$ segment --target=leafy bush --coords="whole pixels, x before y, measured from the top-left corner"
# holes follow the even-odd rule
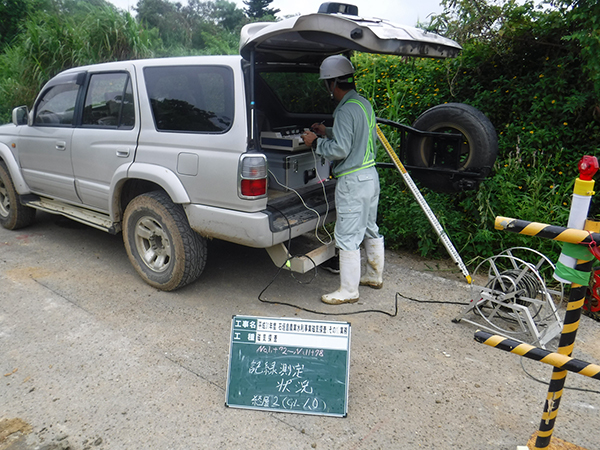
[[[461,56],[453,60],[407,59],[358,54],[354,57],[360,90],[373,104],[379,117],[410,125],[422,112],[435,105],[447,102],[460,102],[470,104],[485,113],[495,126],[499,139],[499,156],[492,175],[478,190],[451,195],[434,193],[423,187],[422,192],[464,259],[472,262],[517,245],[532,247],[555,259],[561,249],[556,242],[493,230],[495,216],[503,216],[564,226],[567,222],[574,179],[578,176],[577,163],[584,154],[596,154],[600,141],[599,105],[594,86],[580,42],[571,37],[574,28],[581,26],[581,16],[576,9],[537,9],[531,4],[519,5],[509,2],[494,8],[495,26],[487,25],[485,37],[481,36],[482,22],[472,21],[478,25],[479,35],[466,34]],[[411,249],[431,257],[445,257],[446,253],[430,225],[397,173],[387,170],[382,176],[380,223],[389,245]],[[397,134],[384,127],[384,131],[393,145],[399,145]],[[387,155],[381,153],[378,158],[387,161]]]
[[[44,83],[61,71],[71,67],[95,63],[152,56],[154,48],[159,47],[160,43],[156,32],[143,29],[129,13],[119,11],[109,6],[93,6],[84,4],[74,11],[60,10],[53,14],[43,11],[36,12],[22,24],[23,30],[12,45],[6,47],[0,57],[0,122],[9,122],[12,108],[25,104],[31,106],[37,93]]]
[[[240,29],[248,20],[242,11],[232,2],[226,0],[206,1],[190,0],[186,6],[166,0],[140,0],[137,5],[138,19],[103,0],[6,0],[0,4],[0,12],[7,13],[0,17],[0,26],[7,29],[7,35],[0,37],[0,123],[10,122],[10,112],[15,106],[32,104],[37,93],[44,83],[59,72],[70,67],[109,61],[133,59],[146,57],[181,56],[204,54],[237,54]]]

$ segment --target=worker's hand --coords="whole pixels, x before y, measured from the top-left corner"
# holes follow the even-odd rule
[[[318,135],[323,136],[326,134],[326,126],[322,123],[314,123],[310,128],[312,131]]]
[[[311,147],[313,143],[313,141],[317,139],[317,135],[314,132],[306,130],[301,136],[305,144],[309,147]]]

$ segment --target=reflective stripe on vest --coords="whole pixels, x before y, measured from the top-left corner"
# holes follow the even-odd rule
[[[375,128],[376,124],[376,120],[375,115],[373,110],[370,118],[365,107],[359,100],[351,99],[345,103],[354,103],[360,106],[364,113],[366,117],[369,130],[367,148],[364,156],[362,165],[357,168],[343,173],[335,176],[337,178],[346,175],[371,167],[375,166],[375,157],[373,137],[373,132]]]

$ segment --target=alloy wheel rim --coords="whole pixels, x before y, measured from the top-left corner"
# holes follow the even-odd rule
[[[8,217],[10,209],[10,200],[9,198],[7,189],[5,185],[0,180],[0,216],[4,217]]]
[[[172,252],[171,243],[168,235],[159,222],[152,218],[147,216],[142,218],[136,223],[135,232],[135,243],[137,251],[145,265],[151,270],[158,273],[165,272],[170,267],[172,256]]]

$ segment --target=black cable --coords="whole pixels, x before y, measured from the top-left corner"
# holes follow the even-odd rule
[[[366,313],[379,313],[387,315],[390,317],[396,317],[398,312],[398,300],[397,295],[395,301],[395,310],[393,314],[386,311],[373,309],[347,312],[333,313],[318,311],[296,305],[289,303],[277,301],[271,301],[263,299],[262,296],[267,289],[272,285],[290,259],[296,257],[292,255],[280,266],[272,279],[260,293],[258,296],[258,300],[263,303],[288,306],[305,311],[310,313],[330,316],[351,315]],[[291,235],[291,225],[286,215],[276,207],[269,205],[266,208],[270,208],[281,214],[287,223],[289,232],[288,243],[288,252],[291,247],[292,236]],[[300,255],[308,258],[313,263],[314,269],[314,276],[307,282],[303,282],[295,278],[291,271],[292,276],[299,284],[310,284],[317,277],[317,264],[307,255]]]
[[[258,298],[261,302],[269,304],[288,306],[307,312],[315,314],[330,316],[354,315],[358,314],[371,313],[379,313],[384,314],[390,317],[396,317],[398,312],[398,301],[396,296],[395,305],[395,309],[394,314],[386,311],[374,309],[335,313],[319,311],[306,308],[291,303],[276,301],[269,301],[261,298],[262,295],[272,283],[275,279],[278,276],[276,275],[266,288],[260,293]]]
[[[441,304],[447,304],[462,305],[467,306],[471,304],[468,302],[462,302],[444,301],[424,300],[414,299],[416,298],[407,297],[397,292],[396,295],[396,300],[398,296],[399,296],[405,299],[419,303]]]
[[[525,373],[528,376],[535,381],[542,384],[549,385],[549,382],[544,381],[537,378],[530,374],[525,368],[523,362],[524,358],[525,357],[521,355],[520,360],[520,362],[522,369]],[[572,387],[565,386],[564,389],[566,389],[584,392],[591,393],[600,394],[600,391],[597,391],[588,389]]]

